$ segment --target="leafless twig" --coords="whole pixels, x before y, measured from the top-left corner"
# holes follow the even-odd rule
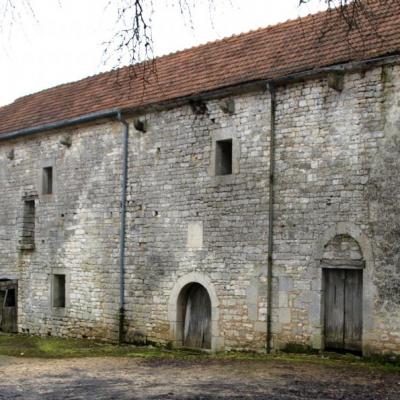
[[[29,13],[36,21],[36,16],[29,0],[0,0],[0,33],[4,34],[7,29],[10,33],[16,22],[21,21],[23,13],[25,12]]]

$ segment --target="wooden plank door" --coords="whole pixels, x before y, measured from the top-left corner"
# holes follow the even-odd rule
[[[17,333],[17,286],[12,283],[2,283],[0,289],[0,330],[4,332],[13,333]]]
[[[4,312],[3,310],[4,306],[4,302],[6,294],[6,289],[3,290],[1,287],[0,292],[0,331],[4,331],[3,328]]]
[[[206,289],[199,284],[194,284],[188,289],[184,319],[183,345],[188,347],[197,348],[211,348],[211,302]]]
[[[345,270],[333,269],[326,269],[325,272],[325,348],[340,349],[344,347],[344,310],[345,288]]]
[[[325,269],[325,348],[332,349],[354,351],[361,351],[362,347],[362,270],[342,269]]]
[[[345,289],[344,331],[344,347],[346,350],[357,351],[362,351],[362,295],[363,279],[362,270],[351,270],[346,270]]]

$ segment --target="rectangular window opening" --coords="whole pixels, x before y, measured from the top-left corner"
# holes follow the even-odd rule
[[[20,242],[22,249],[34,249],[35,241],[35,200],[24,200],[24,207],[22,221],[22,234]]]
[[[228,175],[232,174],[232,139],[222,140],[216,141],[216,152],[215,169],[216,167],[215,174],[218,175]]]
[[[42,194],[52,194],[53,192],[53,168],[51,167],[45,167],[44,169],[43,167],[42,184]]]
[[[65,308],[65,275],[61,274],[56,274],[54,275],[53,276],[53,290],[52,303],[53,307],[64,308]]]

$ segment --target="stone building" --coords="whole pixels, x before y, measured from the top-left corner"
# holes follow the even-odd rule
[[[0,109],[0,327],[35,334],[127,341],[151,341],[218,350],[231,349],[274,350],[293,345],[379,353],[400,353],[400,282],[399,241],[400,62],[399,6],[394,4],[389,13],[376,6],[376,1],[366,1],[375,13],[373,24],[365,20],[360,29],[349,32],[336,13],[322,13],[164,56],[156,60],[156,71],[143,82],[143,65],[109,72],[26,96]]]

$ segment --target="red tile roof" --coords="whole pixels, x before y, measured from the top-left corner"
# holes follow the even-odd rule
[[[345,21],[335,12],[324,12],[203,45],[158,58],[155,63],[157,72],[149,77],[149,82],[144,85],[140,72],[135,79],[127,67],[118,70],[118,79],[115,71],[104,73],[59,86],[17,99],[14,103],[0,108],[0,134],[76,117],[113,108],[133,108],[200,93],[241,83],[264,79],[273,79],[293,73],[346,62],[373,58],[384,55],[398,53],[400,49],[400,6],[397,0],[386,0],[386,6],[379,6],[380,0],[364,0],[374,13],[372,20],[363,19],[360,24],[360,29],[354,29],[349,33]]]

